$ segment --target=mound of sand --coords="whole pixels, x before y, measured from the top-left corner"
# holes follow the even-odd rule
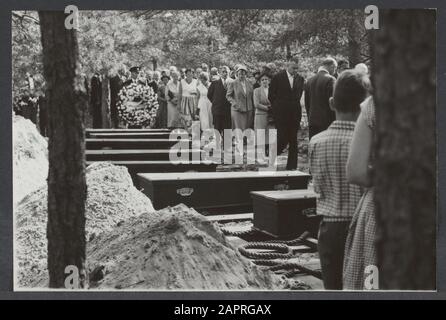
[[[47,179],[48,171],[47,141],[41,136],[36,127],[31,121],[20,116],[13,115],[13,193],[14,203],[18,203],[25,196],[34,191],[45,184]]]
[[[103,278],[91,285],[100,289],[125,289],[176,290],[180,289],[194,290],[275,289],[280,289],[284,287],[283,281],[270,272],[262,270],[243,257],[227,243],[217,224],[210,222],[194,210],[183,205],[179,205],[173,208],[166,208],[156,217],[147,213],[128,220],[110,232],[103,233],[89,243],[87,262],[90,270],[96,269],[102,271]]]
[[[100,233],[111,230],[119,223],[129,218],[148,212],[152,215],[156,215],[150,200],[134,187],[130,176],[126,168],[112,165],[108,163],[94,163],[87,168],[86,173],[88,195],[86,205],[86,227],[87,239],[92,239]],[[47,214],[47,187],[44,186],[24,198],[17,206],[15,211],[16,217],[16,255],[18,267],[17,273],[19,286],[30,286],[42,273],[47,274],[47,241],[46,236]]]

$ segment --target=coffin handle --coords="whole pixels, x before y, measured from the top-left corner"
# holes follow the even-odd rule
[[[192,194],[194,190],[193,188],[185,187],[184,188],[180,188],[176,190],[177,194],[178,194],[183,197],[187,197],[191,195]]]

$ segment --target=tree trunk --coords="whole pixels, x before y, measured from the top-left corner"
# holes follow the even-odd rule
[[[158,67],[157,66],[157,60],[158,59],[154,58],[152,60],[152,67],[153,71],[156,71]]]
[[[293,57],[292,56],[290,44],[287,43],[286,46],[286,59],[289,60]]]
[[[65,271],[67,266],[76,267],[79,273],[79,286],[84,287],[86,282],[85,263],[85,208],[86,192],[84,134],[83,120],[87,102],[83,81],[79,74],[78,47],[76,31],[66,29],[64,25],[65,17],[64,12],[48,11],[39,12],[43,55],[43,66],[46,83],[46,93],[48,110],[49,130],[48,222],[47,228],[49,285],[52,288],[63,288],[66,277]]]
[[[349,22],[348,31],[349,38],[348,41],[348,57],[351,67],[353,67],[357,64],[361,62],[361,49],[360,32],[360,28],[358,27],[357,18],[352,10],[351,14],[352,16]],[[363,16],[360,17],[363,19]],[[363,24],[361,27],[363,28]]]
[[[104,75],[103,78],[102,83],[101,106],[102,124],[102,128],[112,128],[111,123],[110,104],[111,100],[110,95],[110,79],[108,75]]]
[[[373,68],[377,123],[377,132],[376,157],[374,183],[378,232],[377,243],[380,289],[397,289],[408,290],[435,289],[436,275],[436,136],[435,132],[436,86],[436,18],[434,10],[391,10],[380,12],[380,30],[375,32],[373,50]]]

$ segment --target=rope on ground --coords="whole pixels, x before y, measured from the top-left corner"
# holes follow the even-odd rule
[[[318,278],[322,280],[322,275],[320,271],[313,270],[305,267],[295,262],[283,262],[283,261],[294,257],[292,249],[290,246],[302,244],[305,239],[309,237],[310,233],[311,232],[305,231],[302,235],[295,239],[291,240],[271,240],[259,242],[254,242],[248,243],[238,248],[239,252],[244,256],[253,260],[256,265],[267,267],[268,270],[275,272],[282,270],[291,270],[283,274],[286,277],[291,277],[298,273],[303,272]],[[223,234],[235,236],[239,237],[253,234],[256,230],[252,229],[242,231],[235,231],[235,232],[222,228]],[[257,249],[273,251],[274,252],[253,252],[252,249]],[[281,259],[279,260],[273,260],[275,259]]]

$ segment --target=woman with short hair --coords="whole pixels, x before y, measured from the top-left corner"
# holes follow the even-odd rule
[[[191,128],[192,122],[196,119],[197,113],[197,86],[198,82],[197,79],[194,79],[192,69],[188,68],[184,71],[185,78],[180,81],[179,93],[180,101],[180,122],[182,127],[187,130]]]
[[[201,130],[213,129],[213,120],[211,108],[212,108],[212,104],[210,100],[209,100],[207,96],[209,85],[209,77],[207,73],[203,72],[199,75],[199,82],[197,86],[198,98],[198,106]]]
[[[179,119],[180,116],[179,111],[179,93],[180,83],[179,78],[180,74],[177,70],[171,69],[170,73],[171,79],[166,86],[165,91],[165,95],[167,102],[167,128],[177,128],[180,126]]]
[[[253,96],[254,106],[255,110],[254,123],[254,129],[257,133],[258,130],[264,130],[265,134],[265,154],[268,154],[268,143],[269,129],[273,129],[274,125],[271,111],[271,104],[268,98],[269,85],[271,80],[271,76],[267,73],[262,73],[259,77],[260,87],[254,89]]]

